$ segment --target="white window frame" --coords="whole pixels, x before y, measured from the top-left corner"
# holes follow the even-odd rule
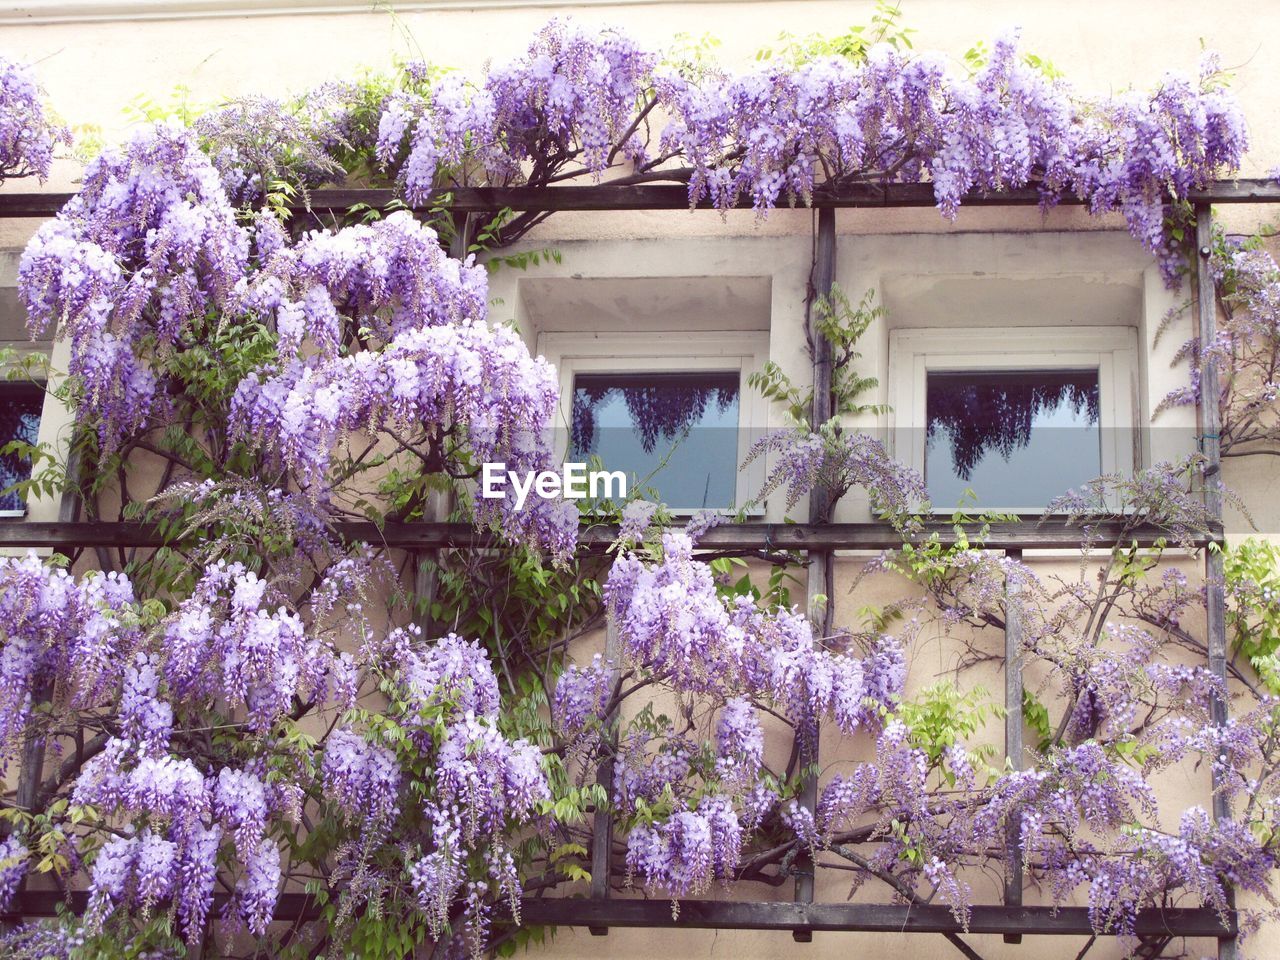
[[[737,462],[731,465],[735,476],[735,503],[740,507],[759,493],[766,477],[764,458],[758,458],[744,470],[739,470],[754,440],[765,435],[768,412],[767,402],[747,383],[750,374],[762,371],[768,356],[768,336],[766,332],[722,331],[669,332],[595,333],[545,332],[538,337],[537,351],[558,369],[561,396],[556,421],[570,438],[574,378],[578,373],[613,374],[738,371],[739,375],[739,433]],[[687,516],[700,512],[698,508],[668,507],[674,516]],[[764,505],[757,505],[749,514],[762,515]]]
[[[1099,424],[1101,431],[1101,472],[1128,474],[1140,466],[1135,439],[1138,435],[1136,388],[1138,380],[1137,328],[1117,326],[1113,327],[977,328],[915,328],[890,331],[889,372],[891,415],[890,436],[893,456],[925,475],[926,381],[929,372],[1066,370],[1097,369],[1099,373]],[[1004,505],[979,503],[977,509],[1006,513],[1014,509]],[[954,507],[935,507],[933,512],[950,514]]]

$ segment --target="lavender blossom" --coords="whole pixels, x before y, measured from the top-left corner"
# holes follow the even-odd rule
[[[42,182],[49,177],[54,151],[58,144],[71,144],[70,131],[55,123],[46,115],[39,90],[30,68],[0,56],[0,182],[34,175]]]

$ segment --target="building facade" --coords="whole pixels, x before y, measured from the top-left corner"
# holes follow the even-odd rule
[[[1037,514],[1056,496],[1100,473],[1122,472],[1195,453],[1198,427],[1194,407],[1161,408],[1162,400],[1189,379],[1178,348],[1196,335],[1188,288],[1167,289],[1152,256],[1128,235],[1119,217],[1090,217],[1081,207],[962,207],[954,223],[928,208],[838,210],[834,279],[855,303],[867,293],[881,307],[859,342],[858,371],[877,382],[850,425],[879,435],[895,457],[925,472],[936,507],[952,508],[972,489],[979,507]],[[523,269],[502,266],[490,278],[491,320],[514,322],[530,348],[558,366],[565,428],[589,416],[598,442],[635,475],[651,462],[620,399],[628,391],[711,391],[716,398],[696,418],[697,443],[651,482],[677,512],[745,503],[763,475],[736,469],[756,435],[783,425],[781,410],[760,400],[747,379],[773,363],[801,383],[810,377],[805,307],[814,260],[815,212],[797,207],[758,217],[748,210],[558,212],[508,252],[557,253]],[[256,93],[280,95],[400,59],[420,58],[469,71],[520,52],[531,33],[553,15],[621,27],[654,48],[713,33],[723,62],[744,63],[783,34],[834,33],[871,18],[873,4],[797,1],[667,3],[626,0],[549,4],[509,0],[410,2],[392,10],[321,0],[254,4],[195,0],[47,1],[9,4],[0,13],[0,51],[35,64],[51,103],[69,124],[110,141],[124,134],[141,94],[160,101],[175,87],[195,105]],[[1192,72],[1202,42],[1220,52],[1249,122],[1252,150],[1244,175],[1262,176],[1280,161],[1279,5],[1267,2],[1026,3],[908,0],[903,11],[915,44],[961,57],[972,44],[1018,25],[1024,48],[1052,60],[1081,90],[1101,92],[1153,85],[1170,66]],[[565,928],[531,952],[568,957],[891,956],[906,949],[944,958],[956,949],[935,934],[828,934],[798,945],[787,932],[613,930],[605,940]],[[1052,394],[1011,460],[994,456],[999,441],[963,440],[963,399],[985,389],[1009,396]],[[1229,460],[1223,474],[1249,514],[1228,506],[1227,535],[1280,536],[1280,504],[1271,457]],[[40,221],[2,220],[0,229],[0,339],[65,360],[65,345],[27,342],[13,289],[20,250]],[[867,555],[847,550],[837,558],[836,621],[855,623],[864,604],[887,600],[897,587],[859,580]],[[956,667],[964,644],[952,633],[923,634],[910,653],[909,684],[921,689]],[[986,934],[971,941],[985,958],[1017,957],[1034,950],[1070,959],[1084,946],[1080,938],[1030,938],[1017,945]],[[1170,807],[1208,802],[1208,773],[1199,770],[1159,784]],[[1267,223],[1268,208],[1243,205],[1220,211],[1229,232],[1252,233]],[[68,416],[50,399],[39,412],[37,437],[54,442],[68,434]],[[1025,556],[1046,577],[1075,568],[1075,558],[1048,549]],[[776,494],[752,509],[754,518],[779,522],[805,513]],[[57,519],[57,503],[34,499],[0,523]],[[1280,927],[1270,924],[1247,943],[1246,954],[1263,958],[1280,949]],[[965,683],[1001,689],[1001,665],[986,661],[965,672]],[[870,521],[870,505],[855,494],[840,502],[835,521]],[[64,158],[43,190],[73,190],[79,164]],[[998,902],[999,879],[974,878],[978,902]],[[842,901],[848,884],[828,876],[817,899]],[[1117,943],[1099,941],[1089,956],[1123,956]],[[993,717],[984,733],[1003,748],[1003,723]],[[1188,941],[1186,955],[1212,954],[1212,941]],[[889,899],[887,890],[865,886],[858,900]],[[768,900],[790,898],[788,886],[752,894]],[[583,657],[604,645],[603,634],[581,641]],[[21,429],[36,430],[32,409]]]

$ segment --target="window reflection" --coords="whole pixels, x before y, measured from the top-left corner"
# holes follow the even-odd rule
[[[572,456],[576,461],[599,455],[606,469],[627,472],[631,490],[641,485],[654,488],[658,497],[675,509],[727,508],[735,504],[739,414],[739,373],[731,372],[583,374],[575,375],[572,409]]]
[[[34,445],[37,441],[44,394],[40,387],[29,384],[0,383],[0,448],[14,439]],[[0,453],[0,492],[14,483],[28,479],[31,472],[31,462],[13,453]],[[0,493],[0,512],[21,512],[26,509],[22,498],[15,492]]]
[[[1002,372],[930,372],[927,376],[926,480],[933,506],[947,509],[960,503],[967,489],[973,490],[979,506],[1014,509],[1041,509],[1056,497],[1102,473],[1098,370],[1060,371],[1037,370]]]

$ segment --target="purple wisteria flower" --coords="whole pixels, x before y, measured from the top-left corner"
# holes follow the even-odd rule
[[[623,508],[619,528],[618,540],[625,544],[635,544],[644,540],[659,506],[647,500],[633,500]]]
[[[645,142],[631,122],[648,86],[648,76],[657,58],[617,31],[586,29],[561,21],[553,21],[540,30],[525,55],[509,63],[492,67],[481,85],[469,86],[456,74],[446,74],[426,92],[394,96],[385,107],[379,128],[378,155],[386,162],[397,162],[408,200],[416,205],[427,201],[443,174],[464,184],[471,173],[465,161],[474,158],[487,181],[501,184],[518,176],[525,162],[538,161],[552,153],[578,151],[584,168],[599,176],[618,154],[632,163],[645,158]]]
[[[575,740],[604,720],[613,692],[613,667],[598,653],[586,667],[571,664],[566,667],[557,682],[553,695],[551,708],[553,725],[559,734],[567,740]]]
[[[74,706],[95,707],[118,686],[131,653],[141,643],[131,583],[117,574],[91,574],[78,581],[65,571],[48,566],[32,553],[24,558],[0,558],[0,697],[0,770],[20,749],[34,703],[33,698],[38,688],[61,679]]]
[[[823,425],[815,432],[798,429],[773,432],[755,443],[746,457],[747,464],[763,456],[769,459],[769,472],[758,498],[762,500],[783,486],[787,492],[786,508],[791,509],[801,497],[821,490],[833,502],[856,486],[865,489],[876,512],[898,523],[907,523],[910,513],[927,500],[927,492],[920,473],[892,459],[880,441],[866,434],[840,432],[833,423]]]
[[[1156,256],[1168,282],[1176,284],[1182,262],[1166,223],[1167,201],[1238,167],[1249,142],[1239,105],[1221,89],[1216,58],[1206,57],[1196,79],[1169,74],[1153,91],[1095,98],[1078,95],[1064,80],[1046,75],[1018,53],[1016,34],[998,37],[986,62],[973,75],[958,72],[938,53],[907,53],[887,44],[874,45],[861,60],[830,56],[769,59],[739,74],[707,64],[663,64],[619,33],[586,30],[555,21],[542,30],[525,56],[490,68],[484,78],[471,84],[452,73],[387,99],[378,134],[378,157],[396,169],[411,202],[421,204],[449,183],[507,184],[521,179],[559,176],[570,157],[585,174],[596,175],[621,160],[651,179],[669,168],[671,178],[688,184],[690,205],[705,199],[725,210],[746,196],[761,214],[789,200],[807,201],[824,186],[864,182],[931,183],[941,214],[954,219],[965,194],[1035,187],[1047,208],[1068,194],[1087,200],[1093,213],[1120,212],[1133,235]],[[651,144],[645,135],[650,114],[668,119]]]
[[[523,341],[511,329],[485,324],[487,286],[482,268],[445,257],[435,232],[401,211],[371,226],[360,225],[333,232],[313,232],[291,245],[270,217],[258,222],[259,246],[265,249],[263,269],[239,287],[237,309],[274,317],[280,362],[257,370],[241,382],[231,403],[232,432],[272,462],[293,469],[312,501],[324,501],[330,494],[328,470],[339,441],[359,433],[389,433],[410,443],[438,471],[462,473],[463,451],[453,448],[459,430],[471,462],[502,462],[515,471],[548,469],[552,463],[552,427],[559,389],[554,371],[543,359],[531,357]],[[572,502],[533,499],[518,509],[511,498],[488,499],[474,498],[475,519],[558,559],[568,556],[576,542],[578,515]],[[348,350],[356,334],[383,343],[379,349]]]
[[[322,777],[327,795],[347,816],[364,820],[371,830],[385,829],[399,810],[398,796],[401,780],[400,766],[393,752],[370,742],[350,730],[339,728],[330,734],[325,745],[322,766]]]
[[[867,706],[870,701],[890,706],[905,677],[900,648],[890,640],[882,640],[866,663],[846,654],[829,652],[817,645],[809,621],[793,611],[762,611],[746,598],[725,599],[718,593],[709,564],[693,559],[693,546],[687,535],[670,530],[663,535],[661,559],[649,564],[637,553],[624,554],[616,559],[605,587],[605,597],[618,628],[623,651],[630,663],[663,676],[674,689],[683,693],[717,693],[727,698],[744,693],[768,698],[795,718],[803,717],[813,710],[829,714],[842,729],[851,733],[878,713]]]
[[[7,908],[25,877],[29,863],[29,851],[21,839],[14,834],[0,840],[0,909]]]
[[[184,700],[246,708],[249,727],[263,733],[288,709],[294,697],[310,703],[332,692],[342,693],[349,685],[347,659],[329,642],[309,633],[298,615],[285,606],[278,590],[241,565],[220,562],[208,567],[192,594],[166,623],[163,675],[173,693]]]
[[[35,78],[29,67],[0,56],[0,184],[6,180],[34,176],[43,182],[50,174],[54,150],[60,144],[71,145],[70,131],[51,120],[46,114]]]
[[[239,224],[213,167],[191,130],[159,124],[138,132],[121,151],[107,151],[87,167],[81,189],[54,219],[43,224],[25,250],[19,264],[18,287],[33,338],[55,332],[71,341],[70,373],[80,381],[79,417],[92,417],[103,449],[114,450],[126,434],[148,425],[167,402],[162,393],[156,357],[176,349],[191,323],[228,304],[231,293],[244,277],[249,249],[248,232]]]

